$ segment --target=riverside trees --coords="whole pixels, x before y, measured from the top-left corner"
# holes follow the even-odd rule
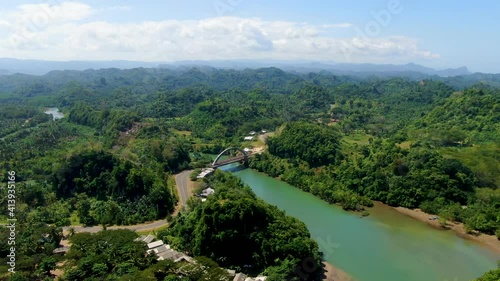
[[[473,281],[496,281],[500,280],[500,260],[499,262],[499,268],[490,271],[486,273],[481,277]]]

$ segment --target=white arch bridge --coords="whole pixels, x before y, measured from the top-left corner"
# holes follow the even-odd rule
[[[257,153],[252,152],[248,152],[240,148],[235,147],[231,147],[222,151],[215,159],[211,165],[212,168],[216,168],[233,163],[235,163],[239,162],[245,164],[248,162],[248,158],[249,158],[255,155]],[[241,153],[238,155],[234,156],[227,159],[221,160],[219,159],[223,156],[228,152],[232,152],[230,151],[235,151]]]

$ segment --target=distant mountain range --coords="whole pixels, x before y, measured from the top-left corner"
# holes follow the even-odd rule
[[[0,58],[0,75],[5,75],[17,73],[36,75],[43,75],[53,70],[78,70],[112,68],[127,69],[143,67],[148,68],[162,67],[163,68],[178,68],[208,66],[216,68],[229,69],[227,68],[237,69],[271,67],[276,67],[288,71],[303,73],[306,72],[316,72],[324,70],[339,74],[358,76],[406,76],[417,77],[430,75],[443,77],[456,76],[462,76],[471,74],[466,67],[463,67],[451,69],[437,70],[412,63],[404,65],[380,64],[357,64],[303,61],[256,60],[225,60],[203,61],[180,61],[172,63],[128,61],[123,60],[115,61],[67,61],[61,62],[57,61],[27,60]]]
[[[410,73],[419,73],[427,75],[435,75],[443,77],[466,75],[473,74],[465,67],[455,68],[441,70],[437,70],[412,63],[404,65],[382,64],[370,64],[366,63],[362,64],[334,63],[300,61],[246,60],[217,60],[213,61],[181,61],[170,64],[159,65],[162,67],[183,66],[209,66],[219,68],[232,68],[236,69],[270,67],[276,67],[287,71],[306,72],[316,72],[325,70],[340,74],[362,76],[379,74],[384,76],[393,74]]]
[[[154,63],[150,62],[120,61],[55,61],[33,60],[25,60],[5,58],[0,58],[0,75],[19,73],[34,75],[43,75],[54,70],[79,70],[96,69],[111,68],[128,69],[142,67],[152,68],[153,67],[158,67],[159,63],[155,62]]]

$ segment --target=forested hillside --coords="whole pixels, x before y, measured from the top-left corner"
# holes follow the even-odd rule
[[[436,145],[445,146],[470,146],[474,144],[489,143],[500,143],[499,135],[500,127],[500,90],[469,89],[463,92],[458,92],[445,101],[440,103],[427,115],[415,122],[412,138],[419,136],[423,139],[429,139],[435,142]]]

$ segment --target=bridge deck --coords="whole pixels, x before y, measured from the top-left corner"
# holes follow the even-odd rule
[[[248,154],[246,157],[243,155],[238,156],[223,160],[218,162],[214,165],[212,163],[211,167],[214,168],[220,167],[226,165],[233,163],[240,162],[244,160],[246,159],[244,158],[249,158],[255,155],[255,153],[251,153],[253,154]]]

